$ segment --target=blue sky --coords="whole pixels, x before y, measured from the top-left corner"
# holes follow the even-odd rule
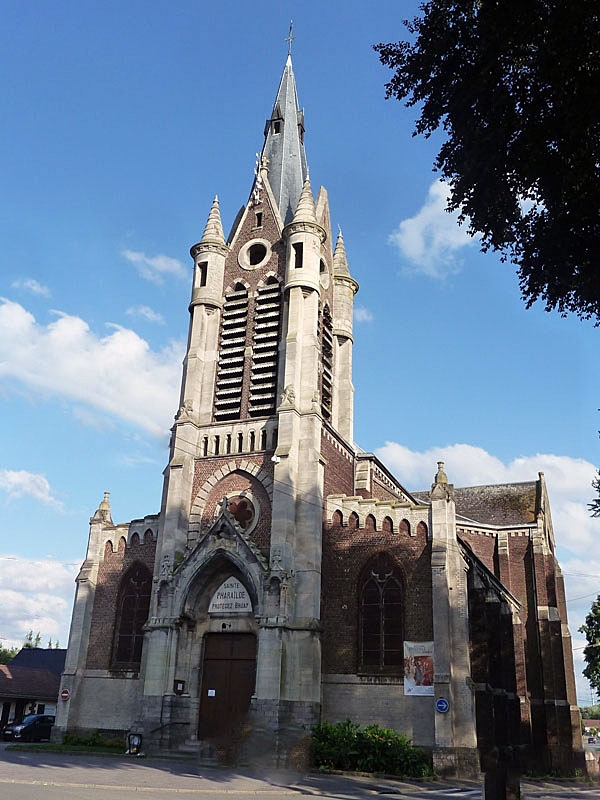
[[[19,645],[30,628],[66,645],[75,574],[85,554],[89,518],[109,490],[114,521],[121,523],[159,510],[169,428],[177,405],[191,282],[190,246],[200,238],[213,196],[218,193],[226,229],[251,189],[254,164],[285,60],[289,19],[294,17],[293,59],[301,106],[306,110],[306,146],[312,185],[328,188],[334,227],[341,225],[352,273],[360,283],[355,324],[355,439],[365,450],[377,452],[409,490],[427,488],[442,456],[455,485],[534,479],[540,469],[546,474],[569,598],[569,610],[575,649],[584,644],[576,629],[600,588],[600,522],[586,514],[598,451],[600,382],[595,357],[598,333],[591,324],[523,307],[513,268],[479,249],[443,210],[445,193],[431,167],[439,140],[411,138],[415,112],[383,97],[387,74],[370,45],[402,37],[401,19],[417,9],[414,2],[309,2],[221,3],[138,1],[91,3],[4,0],[0,55],[4,79],[0,97],[0,404],[0,639]],[[580,681],[580,701],[590,701],[586,681]]]

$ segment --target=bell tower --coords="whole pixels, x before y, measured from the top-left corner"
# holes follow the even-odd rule
[[[241,208],[225,240],[218,199],[214,199],[203,234],[191,250],[194,266],[187,351],[185,356],[179,409],[172,430],[169,462],[165,474],[151,609],[146,631],[143,729],[147,732],[185,716],[201,737],[209,668],[206,653],[219,651],[219,632],[226,631],[234,650],[236,636],[256,637],[255,678],[248,711],[256,729],[276,733],[277,748],[286,749],[282,730],[299,732],[319,719],[321,684],[321,566],[325,461],[320,450],[326,428],[352,448],[352,310],[357,284],[350,275],[341,232],[333,249],[327,192],[322,187],[314,198],[306,162],[304,113],[299,107],[292,61],[288,53],[246,205]],[[215,590],[230,585],[245,598],[237,615],[215,600]],[[172,685],[189,686],[189,697],[173,695]]]

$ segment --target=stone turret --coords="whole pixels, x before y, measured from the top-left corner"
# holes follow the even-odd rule
[[[286,290],[296,286],[304,287],[319,292],[320,246],[326,240],[326,232],[317,221],[313,196],[309,178],[307,177],[304,183],[301,195],[293,219],[284,229],[283,233],[286,240],[287,253]]]
[[[191,307],[202,303],[220,308],[222,295],[225,259],[229,251],[224,237],[220,213],[218,197],[215,195],[202,237],[198,243],[192,246],[190,253],[194,261],[194,276],[191,303]]]
[[[342,436],[349,442],[353,442],[353,403],[354,389],[352,380],[353,316],[354,296],[358,290],[358,284],[350,275],[344,242],[340,229],[333,256],[334,305],[333,332],[336,344],[336,356],[334,360],[334,384],[336,388],[333,399],[332,422]]]

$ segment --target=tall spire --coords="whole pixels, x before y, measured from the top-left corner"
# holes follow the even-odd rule
[[[304,112],[299,108],[291,55],[288,54],[271,116],[266,122],[265,131],[265,141],[261,155],[268,159],[268,179],[276,200],[284,225],[291,221],[297,206],[307,174],[307,168],[304,144]]]

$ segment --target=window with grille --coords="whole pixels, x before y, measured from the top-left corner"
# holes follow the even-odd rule
[[[326,420],[331,421],[332,411],[333,358],[333,328],[330,310],[327,304],[323,308],[321,319],[320,333],[321,343],[322,366],[321,383],[321,413]]]
[[[248,412],[251,417],[264,416],[274,413],[276,404],[277,386],[278,353],[280,333],[280,321],[281,307],[279,282],[272,277],[265,286],[258,287],[254,317],[253,344],[250,384],[250,391]]]
[[[143,640],[143,627],[148,617],[152,582],[152,576],[148,569],[142,564],[134,564],[123,577],[118,595],[116,636],[113,657],[113,667],[119,669],[139,669],[141,660]]]
[[[403,586],[401,576],[391,557],[383,554],[368,566],[364,573],[360,588],[359,603],[359,668],[368,671],[380,671],[397,672],[403,668]]]
[[[246,329],[248,313],[248,291],[242,284],[236,284],[233,290],[226,294],[223,310],[220,347],[219,354],[215,400],[215,417],[217,421],[240,419],[244,363],[244,353],[246,337]]]

